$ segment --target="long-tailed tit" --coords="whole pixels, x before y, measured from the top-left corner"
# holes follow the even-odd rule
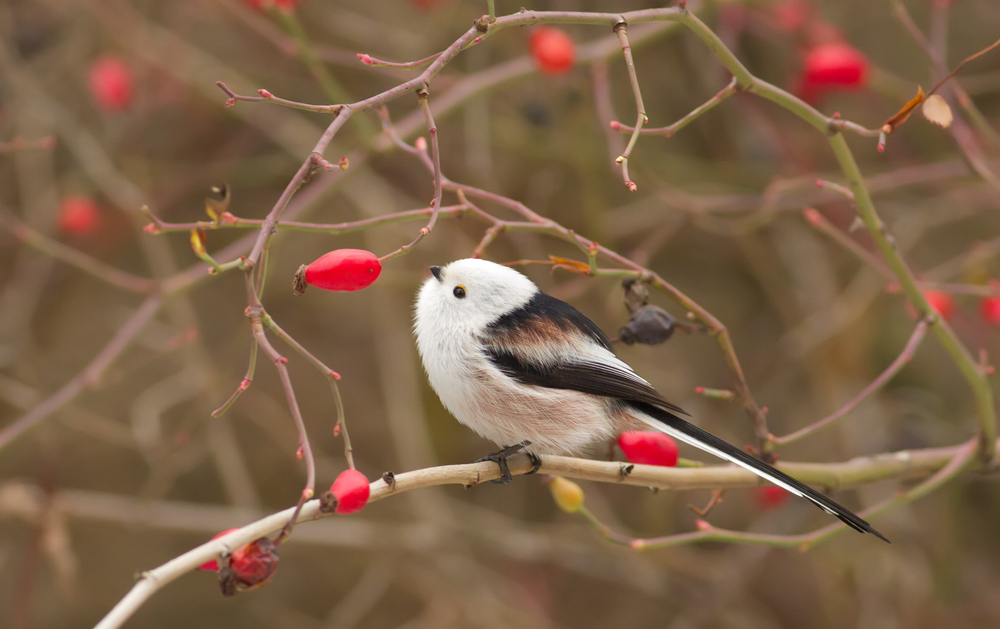
[[[540,291],[528,278],[513,269],[480,259],[462,259],[443,267],[431,266],[432,276],[425,281],[417,297],[415,330],[419,352],[431,384],[447,409],[462,423],[505,449],[495,458],[508,481],[510,477],[503,456],[522,447],[537,464],[539,454],[578,454],[589,446],[612,439],[621,432],[641,427],[654,429],[742,467],[800,497],[804,497],[858,531],[870,533],[888,542],[868,522],[806,485],[679,417],[688,414],[668,401],[613,353],[611,342],[599,327],[573,307]]]

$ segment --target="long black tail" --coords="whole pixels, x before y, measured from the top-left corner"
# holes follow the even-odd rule
[[[656,421],[648,421],[640,417],[647,425],[672,437],[740,466],[796,495],[809,500],[828,513],[835,516],[852,528],[863,533],[870,533],[889,544],[887,539],[862,518],[799,481],[755,458],[749,454],[667,411],[642,403],[632,403],[635,408]]]

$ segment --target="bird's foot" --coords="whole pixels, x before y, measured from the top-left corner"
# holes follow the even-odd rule
[[[531,441],[524,441],[524,442],[511,446],[504,447],[499,451],[480,458],[476,462],[483,462],[488,461],[496,463],[500,469],[501,475],[499,479],[489,481],[495,484],[507,484],[511,482],[512,478],[507,462],[508,457],[521,452],[526,447],[531,445]],[[533,465],[533,469],[528,473],[535,473],[539,468],[541,464],[540,458],[529,452],[527,454]]]
[[[525,452],[525,453],[529,459],[532,464],[532,469],[525,474],[529,475],[534,474],[538,472],[542,464],[542,461],[540,457],[529,451]],[[530,445],[530,442],[525,442],[525,445]]]

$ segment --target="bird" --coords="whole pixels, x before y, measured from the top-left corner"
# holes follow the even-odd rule
[[[492,460],[500,466],[503,483],[512,479],[505,458],[521,450],[531,458],[536,472],[545,454],[578,455],[627,431],[641,427],[655,430],[744,468],[801,498],[808,500],[854,529],[889,541],[865,520],[810,487],[680,417],[689,414],[667,400],[614,353],[612,343],[602,329],[574,307],[539,290],[529,278],[514,269],[477,257],[430,267],[431,274],[423,283],[416,298],[414,329],[418,351],[430,384],[447,410],[463,424],[502,449],[480,460]]]

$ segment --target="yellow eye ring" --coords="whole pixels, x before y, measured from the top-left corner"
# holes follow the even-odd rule
[[[466,296],[466,292],[463,286],[459,285],[454,288],[453,293],[455,297],[461,299]]]

